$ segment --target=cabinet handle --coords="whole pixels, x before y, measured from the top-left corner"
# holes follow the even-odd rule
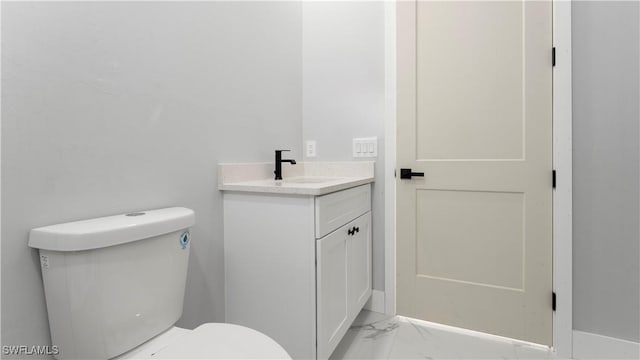
[[[354,227],[355,232],[358,233],[359,231],[359,227]]]
[[[348,234],[349,236],[353,236],[355,233],[355,227],[351,229],[348,229]]]

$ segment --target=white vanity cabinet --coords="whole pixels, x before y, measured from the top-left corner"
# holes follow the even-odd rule
[[[265,333],[282,345],[294,359],[321,359],[329,357],[371,295],[371,194],[370,183],[320,196],[238,192],[224,192],[224,203],[226,321],[250,327]]]

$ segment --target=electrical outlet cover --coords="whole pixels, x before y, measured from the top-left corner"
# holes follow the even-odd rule
[[[306,142],[306,157],[315,157],[316,155],[316,141],[314,140],[309,140],[307,141]]]

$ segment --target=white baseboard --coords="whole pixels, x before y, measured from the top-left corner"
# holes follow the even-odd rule
[[[591,333],[573,330],[573,359],[640,359],[640,343]]]
[[[376,290],[374,289],[370,298],[365,305],[364,309],[376,312],[383,313],[385,312],[385,306],[384,302],[385,298],[385,294],[384,291]]]

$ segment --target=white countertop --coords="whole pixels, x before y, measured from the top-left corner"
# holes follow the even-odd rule
[[[295,165],[283,164],[283,180],[277,181],[273,179],[273,163],[226,164],[220,164],[218,170],[218,189],[225,191],[234,191],[318,196],[373,182],[374,178],[374,162],[358,161],[360,162],[306,162]]]
[[[295,177],[297,178],[285,179],[282,181],[278,181],[271,179],[267,179],[229,183],[218,186],[219,190],[255,192],[305,195],[321,195],[353,187],[373,182],[373,177],[357,177],[335,178],[328,177],[321,181],[317,178]],[[307,179],[313,179],[313,182],[306,182]]]

